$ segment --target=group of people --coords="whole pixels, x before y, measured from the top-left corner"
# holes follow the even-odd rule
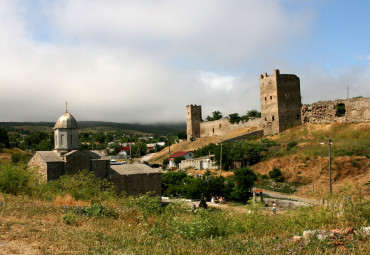
[[[217,197],[212,196],[211,201],[213,203],[219,203],[223,204],[227,202],[226,201],[225,198],[221,196],[222,197],[215,196]]]

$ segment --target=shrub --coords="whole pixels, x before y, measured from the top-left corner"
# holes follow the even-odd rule
[[[157,214],[161,212],[161,201],[160,197],[154,196],[152,196],[152,192],[151,194],[150,192],[146,194],[138,197],[130,197],[129,200],[129,206],[136,206],[139,210],[145,214]]]
[[[70,225],[72,224],[76,224],[76,215],[72,214],[65,214],[61,216],[62,221],[66,224]]]
[[[18,163],[20,160],[20,156],[17,154],[12,154],[11,157],[12,163]]]
[[[274,169],[269,172],[269,177],[272,179],[276,180],[280,177],[282,176],[282,171],[278,168],[272,168]]]
[[[210,237],[226,236],[228,233],[227,228],[229,227],[225,223],[226,219],[215,212],[211,212],[201,208],[191,220],[184,220],[179,218],[175,218],[172,222],[172,227],[174,231],[181,236],[185,238],[195,240],[193,239],[212,238]]]
[[[64,209],[67,211],[86,216],[91,217],[103,217],[116,218],[118,217],[118,213],[114,210],[102,204],[100,204],[94,203],[93,205],[89,206],[77,206],[65,207]],[[69,215],[71,214],[66,214]]]
[[[100,179],[95,176],[94,172],[90,172],[86,170],[83,170],[73,175],[64,175],[58,180],[49,184],[55,187],[55,189],[62,193],[66,193],[71,195],[74,199],[78,200],[93,201],[102,201],[111,198],[115,198],[117,197],[114,184],[105,179]]]
[[[26,165],[18,165],[4,164],[0,164],[0,189],[2,192],[16,195],[21,194],[32,194],[33,187],[36,183],[36,179],[32,171],[28,169]]]
[[[268,177],[266,174],[262,174],[264,175],[261,175],[261,178],[265,180],[269,178]]]
[[[165,169],[166,169],[169,163],[169,159],[164,159],[162,165],[163,165],[162,168]]]
[[[295,147],[297,144],[298,146],[298,142],[296,141],[292,141],[287,144],[287,149],[288,151]]]

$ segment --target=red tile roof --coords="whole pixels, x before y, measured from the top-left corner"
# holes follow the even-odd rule
[[[130,151],[130,146],[124,146],[120,148],[120,151],[124,150],[125,151]]]
[[[170,159],[174,159],[174,158],[183,156],[192,151],[180,151],[178,152],[177,152],[171,155],[170,158]]]

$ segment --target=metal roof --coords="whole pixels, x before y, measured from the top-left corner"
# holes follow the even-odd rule
[[[76,120],[75,119],[69,112],[65,112],[64,114],[60,116],[55,124],[54,129],[78,129],[78,125]]]

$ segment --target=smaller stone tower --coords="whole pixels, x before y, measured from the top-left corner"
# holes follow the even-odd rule
[[[277,68],[273,73],[273,75],[267,75],[267,73],[259,76],[260,87],[261,116],[262,120],[264,135],[279,133],[294,126],[301,124],[301,104],[300,83],[300,79],[296,75],[290,74],[281,74]]]
[[[79,146],[79,139],[78,126],[76,121],[74,117],[67,110],[63,115],[59,117],[54,127],[54,134],[55,146],[54,151],[61,154],[64,154],[72,150],[78,150]]]
[[[186,105],[187,125],[187,138],[189,141],[192,137],[195,138],[200,138],[200,124],[202,120],[201,119],[201,106],[193,105],[188,105],[187,107]]]

